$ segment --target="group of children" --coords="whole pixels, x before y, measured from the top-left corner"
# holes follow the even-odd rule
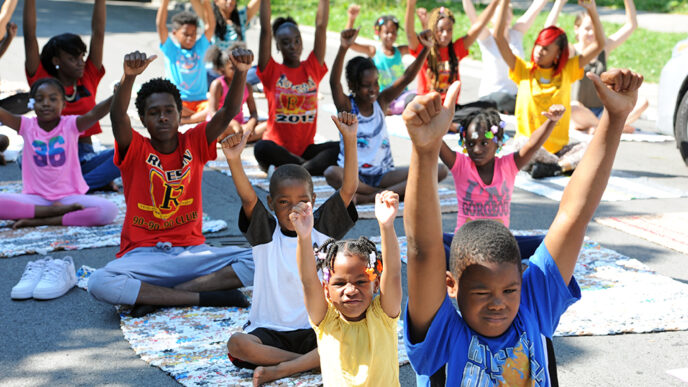
[[[550,338],[566,308],[581,296],[573,273],[586,228],[606,186],[621,134],[636,103],[642,76],[625,69],[586,75],[604,108],[592,138],[563,195],[558,212],[546,236],[518,242],[508,230],[511,197],[516,172],[527,165],[543,144],[550,153],[564,148],[562,128],[568,126],[570,85],[583,76],[582,68],[602,50],[603,36],[593,1],[582,1],[595,32],[595,42],[571,57],[564,32],[552,26],[539,33],[529,63],[513,53],[508,41],[509,0],[493,0],[462,38],[452,41],[454,15],[444,6],[429,12],[427,32],[414,33],[415,0],[408,0],[406,25],[409,47],[393,46],[400,23],[391,17],[379,18],[375,27],[384,44],[380,52],[356,44],[357,29],[343,30],[330,81],[338,116],[331,116],[340,134],[340,141],[315,145],[318,85],[328,70],[324,61],[329,0],[318,1],[314,50],[301,62],[302,42],[297,23],[290,18],[271,19],[270,0],[252,1],[237,18],[236,5],[191,1],[206,26],[200,38],[196,39],[197,17],[185,13],[175,14],[171,37],[166,28],[167,0],[163,1],[156,21],[170,81],[159,78],[146,82],[137,93],[135,105],[150,139],[133,130],[127,111],[136,77],[156,58],[137,51],[124,56],[123,75],[113,96],[97,105],[85,74],[89,68],[102,76],[102,49],[92,48],[84,62],[85,48],[67,51],[58,38],[52,53],[26,59],[29,78],[42,68],[53,76],[32,81],[31,96],[36,118],[25,118],[0,108],[0,121],[25,136],[22,195],[0,194],[1,207],[19,225],[48,224],[96,225],[111,222],[116,211],[110,202],[93,204],[79,166],[77,138],[109,112],[115,139],[112,161],[121,171],[127,208],[118,258],[92,274],[87,288],[95,298],[109,303],[142,306],[177,305],[249,305],[237,288],[254,285],[246,333],[233,334],[227,342],[228,356],[237,367],[254,368],[254,385],[320,367],[325,385],[398,385],[397,322],[401,314],[402,283],[400,250],[394,224],[400,201],[405,200],[404,225],[408,243],[408,304],[404,313],[405,344],[413,367],[426,383],[447,364],[443,379],[450,385],[521,384],[548,385],[551,381],[544,338]],[[456,126],[464,152],[453,152],[442,138],[452,128],[460,89],[458,63],[495,13],[497,17],[493,39],[518,90],[514,108],[526,141],[511,154],[496,157],[504,141],[504,123],[497,109],[481,109],[465,116]],[[270,111],[265,132],[253,149],[260,166],[271,171],[267,207],[258,198],[242,166],[241,153],[259,128],[254,106],[246,123],[239,116],[242,104],[252,100],[246,84],[253,62],[253,52],[234,45],[231,52],[216,50],[212,61],[220,76],[210,87],[212,106],[203,106],[209,83],[202,59],[212,40],[243,40],[246,18],[255,14],[260,9],[261,35],[256,72],[264,87]],[[252,249],[208,247],[201,232],[203,165],[214,158],[219,140],[242,204],[237,221]],[[412,142],[410,167],[394,167],[384,115],[405,105],[402,116]],[[453,174],[460,208],[455,231],[443,236],[437,184],[449,171]],[[341,240],[359,219],[354,203],[373,202],[381,236],[381,253],[369,239]],[[316,209],[312,175],[324,174],[337,191]],[[93,99],[93,105],[81,114],[65,115],[66,106],[85,92]],[[348,62],[345,72],[350,95],[344,93],[341,81],[345,55],[350,46],[375,58],[357,57]],[[395,63],[378,70],[403,52],[417,57],[403,72]],[[404,94],[414,76],[419,75],[418,95]],[[283,58],[280,64],[271,57],[273,36]],[[97,0],[93,13],[104,20],[104,0]],[[201,122],[182,134],[177,130],[183,122]],[[24,18],[30,27],[32,7],[25,5]],[[531,258],[525,269],[520,258]],[[450,298],[458,300],[458,315]]]

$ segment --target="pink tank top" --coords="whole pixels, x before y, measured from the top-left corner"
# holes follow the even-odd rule
[[[233,119],[242,124],[244,123],[243,106],[246,102],[248,98],[249,94],[248,86],[244,90],[244,94],[242,100],[241,106],[239,113]],[[226,81],[225,77],[223,75],[219,78],[221,83],[223,92],[221,97],[220,104],[224,102],[229,90],[229,85]]]

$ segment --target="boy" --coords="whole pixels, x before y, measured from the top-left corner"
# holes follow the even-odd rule
[[[404,219],[408,242],[408,298],[405,339],[410,361],[418,374],[431,375],[447,362],[447,386],[504,385],[550,385],[544,337],[551,337],[565,309],[580,298],[580,290],[572,275],[588,222],[592,217],[606,186],[627,115],[634,107],[642,77],[628,70],[612,70],[599,76],[589,74],[606,109],[587,151],[565,190],[558,212],[543,242],[529,261],[529,268],[522,272],[521,259],[516,241],[507,228],[496,222],[485,220],[467,222],[455,235],[451,248],[450,271],[445,272],[440,211],[434,172],[442,138],[450,124],[454,109],[452,102],[442,108],[438,93],[418,97],[405,109],[404,116],[413,145],[406,197]],[[453,101],[460,85],[456,81],[445,101]],[[449,297],[457,298],[460,314],[456,313]]]
[[[174,39],[170,39],[167,26],[167,11],[169,0],[162,0],[156,16],[156,26],[160,41],[160,47],[165,57],[166,76],[177,86],[181,93],[183,108],[181,124],[197,123],[205,121],[207,111],[207,96],[208,86],[204,58],[215,30],[216,21],[210,0],[200,0],[204,3],[199,5],[199,0],[191,0],[194,9],[203,11],[201,15],[205,25],[203,34],[197,40],[198,17],[190,12],[184,11],[172,16],[172,35]]]
[[[300,165],[286,164],[277,168],[272,175],[267,200],[268,206],[276,215],[270,214],[256,195],[242,167],[240,155],[250,133],[240,132],[229,136],[223,147],[242,205],[239,217],[239,227],[253,247],[254,260],[256,264],[252,305],[245,331],[250,333],[238,333],[231,336],[227,344],[229,357],[236,366],[244,368],[255,368],[253,379],[256,385],[297,373],[319,367],[319,361],[315,333],[310,326],[296,260],[297,239],[295,229],[289,217],[293,207],[302,202],[316,203],[310,173]],[[352,200],[358,186],[356,142],[357,120],[355,115],[343,111],[338,118],[332,117],[343,137],[345,153],[344,180],[341,188],[314,212],[314,228],[311,239],[320,247],[328,238],[341,239],[354,224],[358,216]],[[229,143],[235,136],[242,139],[237,147]]]
[[[121,169],[127,208],[121,238],[121,247],[116,259],[94,273],[89,280],[88,290],[96,299],[114,304],[141,305],[190,305],[213,306],[227,305],[248,306],[245,298],[237,290],[217,291],[251,285],[253,281],[253,264],[250,250],[235,247],[215,248],[206,245],[202,232],[202,205],[201,184],[205,162],[216,158],[216,140],[236,114],[241,105],[247,71],[253,59],[251,51],[237,48],[230,57],[237,71],[223,105],[209,122],[202,123],[182,134],[178,132],[181,104],[179,92],[171,82],[159,77],[145,83],[137,94],[136,105],[140,118],[150,135],[148,140],[133,130],[127,112],[134,81],[157,56],[149,57],[137,51],[126,55],[124,59],[124,74],[114,95],[111,107],[111,118],[115,142],[115,164]],[[136,307],[132,312],[133,317],[150,312],[150,307]]]

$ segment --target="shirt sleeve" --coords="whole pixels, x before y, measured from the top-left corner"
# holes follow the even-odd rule
[[[39,64],[37,69],[35,73],[31,76],[25,71],[26,76],[29,86],[31,86],[38,80],[44,78],[51,77],[51,76],[44,68],[41,62],[39,60]]]
[[[312,77],[316,83],[319,83],[327,72],[328,68],[324,61],[321,65],[319,62],[313,51],[312,50],[305,62],[306,72]]]
[[[584,74],[584,68],[580,68],[580,57],[581,56],[577,55],[572,58],[570,58],[565,67],[566,72],[567,72],[571,82],[572,83],[579,80],[583,78]]]
[[[464,38],[463,37],[458,39],[454,42],[454,50],[459,61],[469,55],[469,51],[465,46],[464,42]]]
[[[462,173],[463,169],[464,161],[464,155],[458,152],[456,152],[455,162],[450,171],[455,179],[460,177]]]
[[[268,243],[272,241],[272,236],[277,225],[275,218],[269,213],[261,201],[259,200],[255,203],[250,220],[246,215],[242,206],[240,210],[238,225],[240,230],[244,235],[251,246],[256,246]]]
[[[536,317],[541,331],[545,336],[551,338],[558,324],[560,317],[566,310],[570,306],[581,298],[581,292],[576,280],[572,277],[568,287],[564,282],[558,267],[543,241],[529,261],[529,265],[524,274],[522,290],[522,304],[528,307]]]
[[[382,307],[381,302],[380,295],[376,295],[369,308],[370,313],[378,319],[383,322],[386,328],[393,330],[396,334],[397,330],[397,322],[400,316],[395,317],[391,317],[386,314]]]
[[[32,121],[36,121],[36,117],[31,117],[23,116],[24,115],[20,116],[20,127],[18,131],[18,134],[23,137],[25,142],[29,140],[25,137],[29,134],[27,132],[32,124]]]
[[[414,50],[409,47],[409,52],[412,56],[417,57],[423,49],[424,47],[423,45],[419,43],[415,50]]]
[[[516,55],[515,59],[515,63],[514,68],[509,70],[509,77],[517,84],[522,80],[528,78],[529,69],[525,61]]]
[[[194,48],[201,58],[203,58],[204,57],[206,52],[211,45],[211,43],[207,38],[203,32],[200,37],[196,42],[194,46]]]
[[[315,210],[314,215],[314,229],[325,235],[335,239],[341,239],[354,225],[358,218],[358,214],[353,200],[346,208],[339,192],[337,191],[329,197],[328,200]]]
[[[519,170],[516,165],[515,160],[515,151],[501,158],[502,165],[502,169],[505,176],[509,178],[509,182],[513,187],[513,182],[515,181],[515,177]]]
[[[132,127],[132,139],[130,144],[123,159],[120,153],[119,147],[117,142],[115,142],[115,152],[113,161],[115,165],[121,169],[125,167],[130,164],[133,157],[132,155],[139,153],[145,139],[136,131]]]
[[[163,53],[168,59],[173,60],[176,56],[179,50],[179,49],[175,44],[172,38],[168,36],[168,37],[165,42],[160,44],[160,48]]]
[[[260,80],[263,85],[265,89],[272,89],[274,85],[274,81],[273,80],[277,64],[271,56],[264,70],[261,71],[259,65],[256,70],[256,74]]]
[[[209,144],[207,142],[206,131],[207,121],[204,121],[183,134],[185,136],[190,136],[189,141],[197,151],[201,158],[201,162],[205,164],[208,160],[213,160],[217,158],[217,152],[216,139]]]
[[[83,82],[95,96],[96,91],[98,86],[105,73],[105,66],[102,64],[100,69],[97,69],[90,59],[86,60],[83,78]]]

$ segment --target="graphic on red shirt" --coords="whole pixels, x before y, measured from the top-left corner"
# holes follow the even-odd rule
[[[309,75],[308,81],[303,83],[294,85],[287,79],[286,75],[282,74],[276,83],[275,94],[279,96],[278,102],[276,108],[275,122],[288,124],[311,123],[315,121],[317,110],[317,85]]]
[[[137,203],[137,207],[142,210],[152,212],[154,217],[165,221],[177,213],[182,206],[187,206],[193,203],[193,198],[179,200],[183,197],[184,191],[189,182],[191,174],[190,163],[193,157],[188,149],[184,153],[182,164],[182,169],[167,171],[163,170],[158,156],[154,153],[150,153],[147,158],[146,163],[152,167],[149,172],[150,192],[150,198],[152,205],[141,203]],[[163,228],[168,228],[188,222],[188,220],[178,219],[175,223],[163,222]],[[133,225],[142,226],[144,225],[137,225],[135,221]]]

